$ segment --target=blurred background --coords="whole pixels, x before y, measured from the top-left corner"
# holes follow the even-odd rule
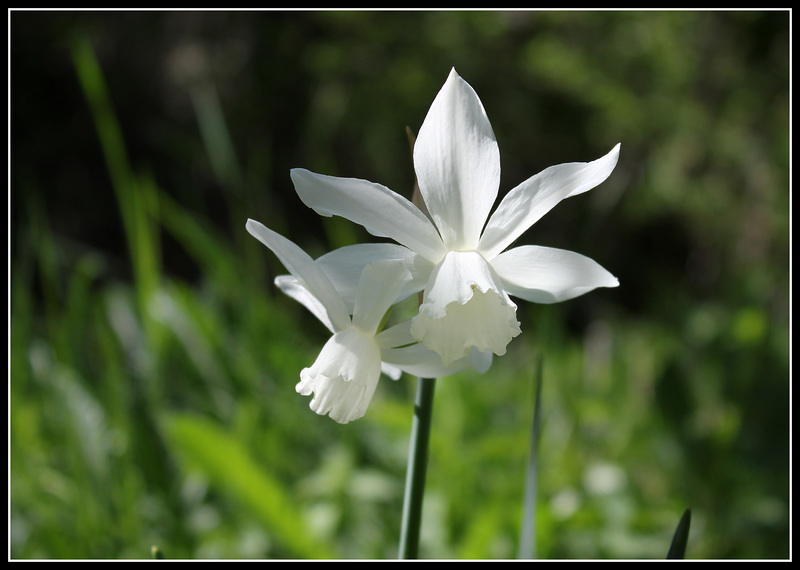
[[[415,379],[382,380],[365,419],[343,426],[313,413],[294,389],[300,369],[312,363],[329,334],[303,307],[276,293],[271,280],[285,268],[244,229],[249,216],[282,233],[314,255],[372,238],[348,220],[320,218],[298,200],[289,178],[289,168],[368,179],[410,196],[414,179],[406,127],[416,131],[452,66],[474,87],[483,102],[499,143],[502,167],[501,194],[549,165],[597,159],[621,142],[621,161],[609,179],[591,192],[561,203],[518,241],[578,251],[618,275],[621,284],[559,305],[518,304],[523,333],[485,376],[463,373],[437,382],[420,555],[429,558],[515,558],[520,540],[524,478],[530,447],[536,357],[544,358],[535,555],[542,558],[664,558],[682,512],[693,509],[687,558],[789,558],[790,336],[789,13],[785,11],[501,12],[471,11],[240,12],[10,11],[10,175],[9,554],[10,558],[149,558],[154,545],[168,558],[396,558]]]

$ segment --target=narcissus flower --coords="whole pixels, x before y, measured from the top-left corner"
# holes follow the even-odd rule
[[[498,194],[500,175],[499,148],[478,94],[453,69],[431,106],[415,141],[413,159],[420,192],[429,217],[404,197],[379,184],[359,179],[327,176],[297,168],[290,173],[297,192],[304,203],[323,216],[339,215],[364,226],[373,235],[391,238],[407,250],[395,256],[404,258],[412,274],[403,293],[424,290],[422,304],[410,327],[411,335],[440,356],[445,366],[478,351],[503,355],[510,340],[521,333],[511,295],[531,302],[550,303],[564,301],[599,287],[617,287],[617,279],[593,260],[573,252],[541,246],[521,246],[505,251],[513,242],[561,200],[590,190],[608,178],[618,160],[619,144],[601,159],[586,163],[569,163],[550,167],[512,189],[489,216]],[[344,248],[328,254],[327,263],[335,269],[342,257],[355,264],[383,256],[387,244],[364,244],[357,251]]]
[[[303,395],[313,395],[310,406],[317,414],[329,416],[339,423],[347,423],[363,416],[373,396],[382,371],[394,379],[399,379],[401,370],[418,376],[434,378],[448,375],[475,364],[474,360],[468,359],[451,367],[442,366],[439,356],[412,339],[409,321],[382,331],[378,330],[387,311],[396,300],[405,284],[411,277],[403,262],[391,259],[375,259],[359,267],[360,277],[352,294],[352,309],[339,293],[321,266],[294,243],[253,220],[247,220],[246,229],[271,250],[292,274],[277,277],[275,282],[282,291],[308,308],[333,334],[323,348],[312,366],[301,371],[296,390]]]

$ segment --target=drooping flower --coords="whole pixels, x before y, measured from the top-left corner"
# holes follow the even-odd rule
[[[500,176],[499,150],[488,118],[476,93],[453,69],[431,106],[415,141],[413,160],[420,191],[430,218],[404,197],[379,184],[359,179],[327,176],[300,169],[290,171],[298,195],[305,204],[323,216],[339,215],[364,226],[372,235],[390,237],[409,251],[400,254],[414,270],[408,285],[423,291],[423,301],[411,326],[412,336],[440,355],[445,365],[478,351],[503,355],[510,340],[520,333],[515,306],[509,295],[533,302],[550,303],[564,301],[599,287],[617,287],[617,279],[593,260],[573,252],[541,246],[521,246],[505,251],[512,243],[561,200],[587,191],[604,181],[618,163],[619,144],[603,157],[588,163],[568,163],[550,167],[510,190],[490,216],[498,192]],[[346,248],[329,253],[326,260],[334,273],[341,258],[355,262],[381,256],[377,249],[371,255],[368,248],[385,248],[386,244],[364,244],[357,255]]]
[[[358,266],[360,276],[349,304],[342,297],[321,266],[294,243],[254,220],[247,220],[246,229],[273,252],[292,275],[277,276],[275,283],[282,291],[308,308],[333,334],[322,349],[313,365],[302,370],[295,390],[302,395],[313,395],[310,406],[317,414],[329,416],[339,423],[347,423],[363,416],[373,396],[382,371],[396,380],[402,371],[419,376],[435,378],[451,374],[470,365],[481,367],[472,357],[451,367],[443,366],[438,356],[411,338],[409,321],[380,331],[379,327],[389,307],[394,304],[405,284],[411,277],[402,260],[374,259]]]

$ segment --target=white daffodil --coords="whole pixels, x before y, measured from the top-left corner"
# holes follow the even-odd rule
[[[548,168],[511,190],[489,217],[498,193],[500,174],[499,150],[489,120],[475,91],[453,69],[431,106],[415,141],[413,159],[420,191],[430,218],[405,198],[382,185],[359,179],[326,176],[296,168],[290,173],[298,195],[305,204],[324,216],[339,215],[364,226],[373,235],[391,238],[411,251],[402,255],[414,269],[411,284],[424,292],[418,315],[412,320],[411,335],[439,354],[446,365],[477,350],[503,355],[510,340],[521,332],[511,295],[537,303],[561,302],[600,287],[617,287],[618,280],[593,260],[573,252],[538,246],[523,246],[503,251],[561,200],[590,190],[608,177],[618,161],[619,145],[601,159],[586,163],[568,163]],[[355,262],[353,252],[345,249],[329,254],[328,263],[335,267],[340,256]],[[365,261],[381,255],[369,255],[366,244],[359,253]]]
[[[310,406],[317,414],[329,416],[339,423],[347,423],[363,416],[372,398],[382,371],[394,379],[399,379],[401,370],[417,376],[434,378],[445,376],[469,366],[480,366],[472,357],[451,367],[444,367],[437,355],[414,340],[410,333],[410,322],[405,322],[382,331],[378,330],[387,311],[396,300],[405,284],[411,277],[403,262],[390,259],[376,259],[359,267],[360,277],[353,293],[352,311],[321,267],[296,244],[253,220],[247,220],[246,229],[271,250],[292,274],[277,277],[275,281],[282,291],[308,308],[333,334],[323,348],[312,366],[301,371],[296,390],[303,395],[313,395]]]

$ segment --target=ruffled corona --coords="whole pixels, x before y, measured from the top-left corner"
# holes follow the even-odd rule
[[[433,271],[417,316],[412,319],[411,335],[423,344],[440,355],[443,364],[447,365],[470,354],[473,348],[482,351],[489,350],[497,355],[505,354],[507,344],[521,332],[516,316],[516,306],[506,293],[497,275],[489,263],[477,252],[450,251]]]
[[[301,381],[296,385],[296,391],[303,396],[314,394],[309,406],[316,413],[322,415],[326,414],[339,423],[346,423],[361,418],[365,413],[372,399],[381,374],[381,350],[374,336],[363,332],[356,327],[351,327],[333,335],[324,346],[313,365],[302,370],[300,374]]]

